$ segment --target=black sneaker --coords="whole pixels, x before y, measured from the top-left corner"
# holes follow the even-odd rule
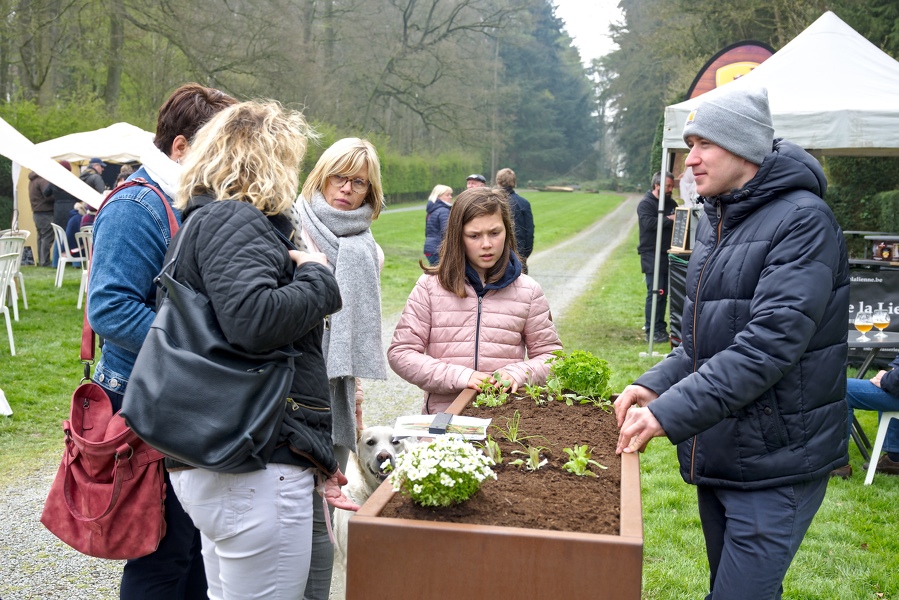
[[[653,340],[654,343],[664,343],[669,341],[669,336],[665,331],[661,331],[655,333]]]

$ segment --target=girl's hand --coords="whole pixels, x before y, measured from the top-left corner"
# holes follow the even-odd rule
[[[491,375],[483,372],[474,371],[470,377],[467,387],[473,389],[480,389],[482,382],[486,380],[490,380],[492,384],[496,382]]]
[[[504,371],[498,371],[499,380],[492,374],[475,371],[470,378],[467,387],[473,389],[479,389],[484,381],[489,381],[489,383],[495,387],[500,388],[500,381],[505,380],[511,382],[510,385],[502,389],[513,393],[517,391],[518,387],[518,383]]]

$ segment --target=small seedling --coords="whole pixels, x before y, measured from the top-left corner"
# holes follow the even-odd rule
[[[496,407],[505,404],[509,397],[509,393],[504,391],[511,386],[511,381],[504,379],[499,379],[500,373],[497,371],[494,376],[498,383],[494,384],[487,380],[482,381],[479,387],[480,392],[476,397],[472,404],[475,407]]]
[[[533,385],[530,383],[526,383],[523,387],[524,394],[528,397],[535,401],[536,405],[541,406],[547,403],[547,399],[543,394],[546,390],[541,386],[537,385]]]
[[[476,445],[481,448],[486,456],[494,461],[495,464],[502,464],[502,455],[501,450],[497,442],[489,434],[484,442]]]
[[[525,466],[528,471],[535,471],[544,466],[548,463],[548,459],[541,459],[540,452],[547,448],[540,446],[527,446],[527,452],[514,450],[512,454],[526,455],[527,459],[516,459],[508,464],[519,466]]]
[[[546,383],[546,390],[548,398],[562,401],[564,400],[563,393],[563,388],[561,382],[558,378],[550,377]]]
[[[520,421],[521,417],[520,413],[517,409],[511,418],[505,416],[506,422],[506,428],[496,425],[490,426],[497,431],[499,435],[505,438],[511,443],[516,443],[523,444],[527,439],[543,438],[543,436],[536,436],[524,435],[520,428]]]
[[[588,476],[597,477],[596,473],[592,472],[587,467],[591,464],[604,470],[608,468],[591,459],[592,454],[589,449],[588,445],[584,445],[575,445],[574,449],[568,448],[563,448],[563,451],[568,455],[570,460],[563,465],[563,468],[569,472],[579,476]]]

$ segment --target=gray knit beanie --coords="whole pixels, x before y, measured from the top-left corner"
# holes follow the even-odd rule
[[[762,163],[766,155],[772,151],[773,143],[773,129],[766,88],[725,91],[713,100],[707,100],[691,112],[687,119],[683,133],[684,141],[689,136],[697,136],[710,141],[724,149],[757,165]]]

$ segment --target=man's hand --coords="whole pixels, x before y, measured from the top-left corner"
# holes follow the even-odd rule
[[[888,372],[884,370],[880,370],[875,376],[870,379],[870,382],[879,388],[881,388],[881,380],[883,376]]]
[[[618,427],[621,428],[624,422],[627,413],[631,406],[636,405],[640,407],[644,407],[652,401],[658,398],[658,394],[647,388],[639,385],[629,385],[623,390],[614,403],[614,406]]]
[[[325,480],[324,485],[323,494],[327,502],[335,508],[356,512],[360,507],[347,497],[342,491],[341,486],[349,482],[342,472],[338,469],[332,476]]]
[[[626,419],[621,429],[615,454],[639,452],[643,452],[651,439],[655,437],[664,436],[665,432],[650,410],[645,407],[632,406],[627,412]]]

